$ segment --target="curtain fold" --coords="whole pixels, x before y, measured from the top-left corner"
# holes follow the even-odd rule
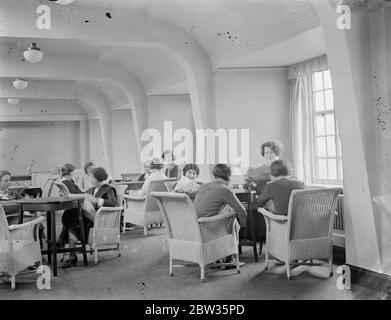
[[[306,184],[312,183],[312,176],[311,167],[312,157],[311,148],[313,132],[312,109],[312,79],[310,74],[302,77],[294,78],[290,80],[290,106],[291,128],[291,136],[292,164],[298,179],[302,180]]]

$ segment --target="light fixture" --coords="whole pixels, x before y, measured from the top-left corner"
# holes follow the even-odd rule
[[[44,53],[36,46],[36,43],[31,43],[27,50],[25,50],[23,54],[26,60],[31,63],[36,63],[40,62],[43,58]]]
[[[15,105],[19,103],[19,99],[17,98],[11,98],[7,99],[8,103],[12,105]]]
[[[49,1],[64,5],[66,5],[71,3],[75,0],[49,0]]]
[[[19,90],[23,90],[23,89],[27,88],[28,84],[28,82],[26,80],[22,79],[17,79],[13,81],[13,84],[15,88]]]

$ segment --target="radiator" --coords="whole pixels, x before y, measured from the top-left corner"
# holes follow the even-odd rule
[[[337,210],[337,216],[335,217],[334,224],[334,230],[344,231],[344,219],[343,200],[343,195],[339,195],[337,202],[337,207],[336,212]]]

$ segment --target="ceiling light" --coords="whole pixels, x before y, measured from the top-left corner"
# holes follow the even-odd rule
[[[19,103],[19,99],[17,98],[11,98],[7,99],[8,103],[12,105],[15,105]]]
[[[28,49],[24,51],[23,56],[24,54],[25,59],[31,63],[36,63],[40,62],[43,58],[44,53],[36,46],[36,43],[32,43],[28,48]]]
[[[28,82],[26,80],[22,79],[17,79],[13,81],[13,84],[16,89],[22,90],[26,88],[27,88],[28,84]]]

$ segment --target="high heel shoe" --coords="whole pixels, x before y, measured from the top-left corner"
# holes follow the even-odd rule
[[[77,256],[75,254],[74,256],[70,256],[65,262],[62,267],[63,269],[73,267],[71,266],[75,266],[78,260]]]

